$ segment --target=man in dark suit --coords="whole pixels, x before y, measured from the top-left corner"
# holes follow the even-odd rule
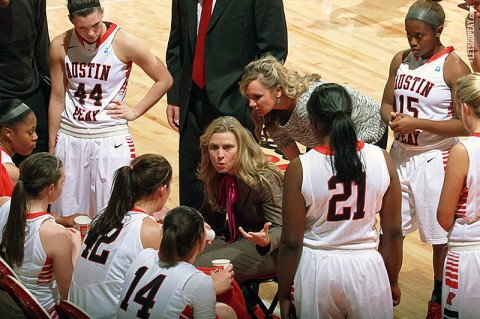
[[[229,115],[235,117],[246,127],[252,129],[247,99],[240,94],[238,83],[242,76],[244,67],[250,62],[266,54],[270,54],[281,60],[285,60],[287,55],[287,29],[282,0],[215,0],[211,3],[207,0],[172,0],[172,19],[166,59],[167,66],[174,79],[174,85],[168,93],[167,115],[170,126],[180,133],[179,155],[180,191],[180,204],[199,208],[203,200],[203,192],[196,176],[198,164],[200,160],[199,137],[211,121],[220,116]],[[203,60],[198,52],[197,34],[202,34],[202,15],[213,10],[204,36]],[[203,83],[192,79],[192,73],[196,67],[195,54],[203,65]],[[210,9],[203,12],[203,6]]]
[[[37,144],[34,152],[48,152],[48,122],[47,115],[50,90],[49,83],[50,72],[49,53],[50,42],[47,25],[46,0],[0,0],[0,100],[17,98],[27,105],[34,111],[37,121],[36,132],[38,136]],[[17,165],[26,157],[15,153],[14,161]]]

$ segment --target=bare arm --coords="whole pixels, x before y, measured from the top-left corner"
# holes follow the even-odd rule
[[[383,121],[387,124],[391,121],[392,113],[394,110],[394,83],[396,75],[397,70],[401,63],[405,51],[399,51],[394,57],[391,62],[389,72],[389,76],[384,89],[380,111],[381,115]]]
[[[51,95],[49,105],[48,123],[49,131],[49,152],[53,153],[55,147],[57,134],[60,126],[61,114],[65,108],[65,97],[67,81],[65,73],[64,59],[66,55],[65,44],[71,33],[68,32],[58,36],[52,41],[50,49],[50,62],[51,70],[50,68],[51,80]]]
[[[282,148],[281,150],[283,154],[287,157],[287,159],[291,161],[292,160],[300,155],[300,151],[297,144],[295,143],[293,143],[293,144],[285,148]]]
[[[7,163],[2,163],[6,169],[8,174],[10,177],[14,185],[18,182],[19,178],[19,169],[14,165],[16,164],[5,162]]]
[[[278,293],[282,318],[289,318],[289,315],[292,310],[291,291],[293,280],[301,255],[303,244],[304,227],[306,214],[306,206],[305,201],[301,192],[301,187],[303,179],[303,173],[300,160],[298,157],[289,164],[285,174],[283,196],[283,226],[280,243],[278,262],[281,267],[279,267],[278,280]]]
[[[159,250],[163,232],[162,231],[162,225],[153,220],[149,218],[145,218],[142,223],[141,230],[141,235],[140,235],[143,248],[151,248]]]
[[[164,94],[169,90],[173,83],[173,79],[163,63],[159,60],[141,40],[132,35],[120,30],[114,42],[114,48],[120,60],[126,63],[131,61],[140,67],[154,82],[142,100],[134,108],[129,108],[123,103],[117,100],[112,101],[112,103],[107,109],[112,118],[124,118],[130,121],[135,120],[146,112],[157,103]]]
[[[40,231],[40,237],[42,245],[47,256],[53,259],[53,270],[61,298],[66,300],[68,297],[68,292],[70,285],[74,267],[73,262],[73,251],[71,235],[69,233],[63,226],[47,221],[42,224]]]
[[[446,169],[444,182],[437,211],[437,219],[440,225],[448,232],[453,225],[455,220],[455,211],[459,201],[466,179],[469,167],[469,159],[468,154],[465,148],[462,144],[458,144],[453,147],[450,153]]]
[[[401,225],[401,193],[399,179],[393,161],[386,151],[383,151],[390,177],[390,184],[383,198],[382,205],[380,212],[380,221],[383,233],[381,253],[385,263],[391,287],[394,307],[400,303],[401,292],[398,283],[398,275],[401,269],[403,252],[403,237]]]

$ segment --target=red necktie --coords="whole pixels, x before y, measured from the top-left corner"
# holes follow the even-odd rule
[[[204,0],[202,8],[197,38],[194,57],[193,66],[192,79],[197,85],[201,89],[205,87],[205,70],[204,61],[205,39],[206,32],[211,18],[213,0]]]
[[[233,206],[238,198],[238,193],[234,178],[230,175],[227,174],[221,179],[219,188],[218,197],[218,204],[222,207],[226,208],[227,215],[227,219],[230,235],[229,241],[226,243],[230,243],[238,239],[239,237],[238,231],[235,219],[234,210]]]

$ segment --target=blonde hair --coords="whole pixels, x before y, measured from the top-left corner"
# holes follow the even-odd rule
[[[265,176],[265,173],[269,172],[274,175],[281,185],[283,181],[283,174],[277,166],[271,162],[269,158],[264,153],[249,131],[242,126],[239,121],[232,117],[228,116],[224,116],[216,119],[208,126],[204,134],[200,137],[201,159],[198,177],[204,184],[205,194],[212,204],[217,205],[218,186],[221,175],[217,172],[210,159],[209,152],[209,143],[214,133],[220,133],[231,132],[235,137],[238,144],[238,153],[236,161],[233,168],[236,173],[235,176],[249,187],[255,189],[261,183],[266,183],[274,196],[273,188],[268,180]]]
[[[477,72],[465,75],[459,78],[455,83],[456,98],[458,103],[465,103],[471,106],[474,111],[476,116],[480,119],[480,73]]]
[[[307,90],[312,83],[317,81],[322,77],[317,74],[309,74],[302,76],[297,72],[287,68],[279,61],[274,57],[269,55],[250,63],[244,68],[244,73],[239,84],[242,95],[246,95],[246,88],[253,80],[259,80],[262,85],[273,92],[280,85],[284,93],[288,98],[296,99]],[[255,133],[258,139],[260,139],[263,131],[263,134],[266,139],[273,133],[279,120],[279,110],[273,110],[263,116],[258,116],[254,110],[251,114],[252,120],[255,126]]]

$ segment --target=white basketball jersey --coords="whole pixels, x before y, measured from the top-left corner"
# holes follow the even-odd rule
[[[307,211],[304,235],[304,245],[313,249],[373,249],[377,246],[376,213],[381,209],[383,196],[390,184],[390,178],[383,153],[379,147],[364,143],[358,142],[359,155],[364,166],[364,175],[360,181],[345,184],[339,181],[332,168],[333,157],[329,155],[331,151],[328,146],[320,146],[300,156],[303,172],[302,194],[306,203]]]
[[[0,148],[1,156],[1,163],[9,163],[13,164],[13,161],[10,155],[5,152],[2,148]]]
[[[140,237],[142,222],[145,218],[154,218],[143,212],[131,211],[123,218],[122,227],[112,230],[106,238],[99,240],[92,246],[90,250],[86,250],[86,245],[82,244],[79,257],[75,266],[72,281],[69,292],[69,300],[84,309],[95,318],[114,318],[118,302],[127,271],[130,266],[136,257],[143,249]]]
[[[28,214],[26,225],[25,247],[24,257],[22,265],[13,269],[23,284],[36,298],[39,302],[48,312],[52,312],[55,304],[60,300],[60,296],[57,287],[53,271],[53,260],[47,257],[40,240],[39,229],[43,222],[47,220],[55,221],[54,217],[50,213],[44,212]]]
[[[123,63],[116,55],[112,44],[117,33],[120,28],[114,23],[104,22],[107,26],[107,30],[98,43],[91,45],[86,42],[73,30],[65,61],[65,71],[68,83],[66,93],[66,106],[62,116],[62,123],[75,127],[86,128],[104,128],[126,123],[126,119],[113,119],[107,114],[105,109],[113,99],[124,101],[132,63]]]
[[[476,244],[480,243],[480,177],[480,133],[475,133],[467,139],[461,142],[464,146],[468,154],[469,162],[469,167],[465,185],[468,191],[465,203],[460,199],[465,207],[464,211],[456,211],[456,215],[461,217],[455,219],[455,221],[449,235],[449,245],[456,246],[461,245]]]
[[[411,52],[407,56],[398,68],[394,85],[395,102],[394,107],[395,112],[403,113],[413,117],[438,121],[443,121],[453,119],[453,108],[452,104],[451,91],[444,79],[444,63],[449,54],[454,50],[452,46],[447,48],[427,60],[417,57]],[[409,149],[433,149],[456,144],[458,140],[457,138],[440,136],[429,132],[418,129],[408,134],[400,134],[394,133],[395,140],[399,145]]]
[[[162,263],[159,259],[157,250],[147,249],[140,253],[128,272],[120,299],[117,315],[118,319],[141,318],[191,318],[191,313],[195,314],[195,318],[215,318],[215,309],[216,299],[215,290],[212,279],[189,263],[181,262],[171,268],[162,267]],[[188,292],[189,287],[195,287],[193,294]],[[194,298],[195,294],[200,298]],[[209,299],[205,303],[205,298]]]
[[[0,243],[3,237],[3,231],[5,226],[8,219],[11,204],[11,200],[9,200],[6,202],[1,206],[0,207]]]

